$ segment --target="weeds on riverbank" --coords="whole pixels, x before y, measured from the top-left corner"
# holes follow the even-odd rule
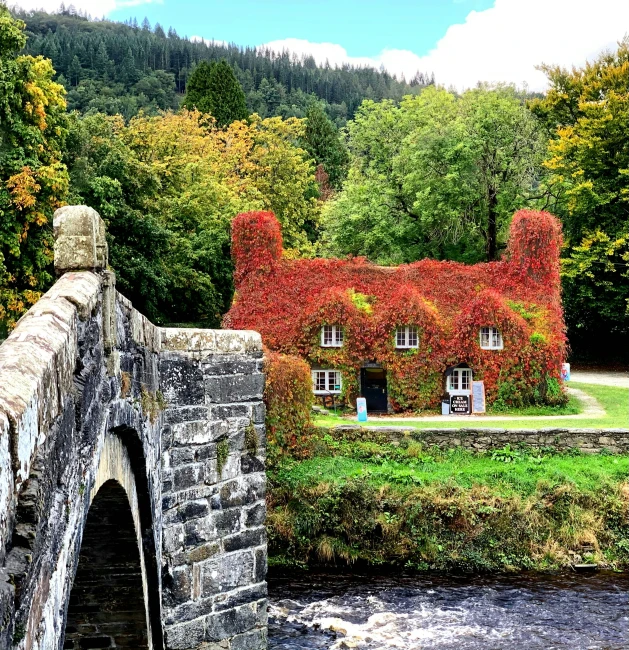
[[[594,562],[614,568],[629,568],[629,458],[609,455],[556,454],[550,450],[504,450],[477,455],[461,450],[426,449],[414,441],[404,447],[368,442],[338,442],[327,436],[320,441],[316,457],[301,461],[284,458],[270,473],[270,484],[268,528],[272,561],[278,564],[329,564],[361,562],[372,564],[393,564],[413,569],[486,571],[559,568],[582,562]]]

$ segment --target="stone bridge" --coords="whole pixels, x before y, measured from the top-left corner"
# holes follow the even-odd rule
[[[116,291],[114,274],[108,270],[104,223],[93,209],[81,206],[61,208],[55,215],[55,267],[59,280],[21,320],[0,349],[0,649],[41,650],[115,648],[136,649],[258,650],[266,647],[265,446],[261,339],[255,332],[160,328],[153,325]]]

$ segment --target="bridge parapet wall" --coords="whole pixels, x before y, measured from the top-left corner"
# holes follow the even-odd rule
[[[22,319],[0,349],[0,649],[61,650],[72,584],[79,560],[82,536],[91,502],[110,472],[114,481],[121,465],[132,468],[131,479],[125,482],[140,546],[149,640],[151,648],[257,650],[266,647],[266,541],[264,529],[265,451],[261,337],[257,333],[159,328],[149,321],[115,290],[115,275],[107,269],[107,252],[102,221],[95,211],[82,206],[61,209],[55,217],[55,268],[62,277]],[[105,647],[105,628],[90,624],[97,647]],[[107,455],[124,448],[124,459]]]

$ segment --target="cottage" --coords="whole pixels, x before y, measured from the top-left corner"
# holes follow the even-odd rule
[[[303,357],[311,366],[314,394],[352,403],[358,395],[366,397],[369,411],[417,411],[438,407],[444,398],[460,394],[460,404],[468,403],[474,381],[483,380],[487,402],[511,405],[562,403],[565,399],[560,372],[567,348],[560,296],[559,261],[561,230],[557,219],[548,213],[523,210],[514,215],[504,260],[473,265],[427,259],[396,267],[379,267],[362,258],[338,259],[290,259],[283,257],[280,225],[271,213],[258,212],[239,215],[233,222],[232,236],[235,265],[236,298],[224,321],[227,327],[258,330],[269,349]]]

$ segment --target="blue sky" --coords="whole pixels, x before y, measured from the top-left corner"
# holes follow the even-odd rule
[[[464,22],[470,11],[487,9],[494,4],[494,0],[387,0],[319,0],[315,3],[304,0],[205,0],[164,0],[162,4],[153,3],[142,6],[125,7],[111,12],[110,17],[119,20],[146,15],[152,23],[158,22],[163,26],[174,26],[180,35],[198,35],[202,37],[252,46],[289,37],[315,42],[340,43],[350,56],[376,56],[384,49],[398,49],[409,50],[421,56],[429,52],[452,24]]]
[[[610,49],[629,32],[629,0],[65,0],[95,16],[121,20],[136,17],[140,23],[146,15],[153,26],[157,21],[165,28],[174,27],[180,35],[252,46],[266,46],[278,51],[287,49],[298,54],[310,54],[320,63],[370,65],[410,78],[418,71],[434,73],[437,83],[458,89],[473,87],[479,82],[510,83],[533,90],[544,90],[547,77],[536,67],[543,63],[567,67],[582,65],[605,49]],[[40,8],[54,11],[62,0],[9,0],[27,9]]]

